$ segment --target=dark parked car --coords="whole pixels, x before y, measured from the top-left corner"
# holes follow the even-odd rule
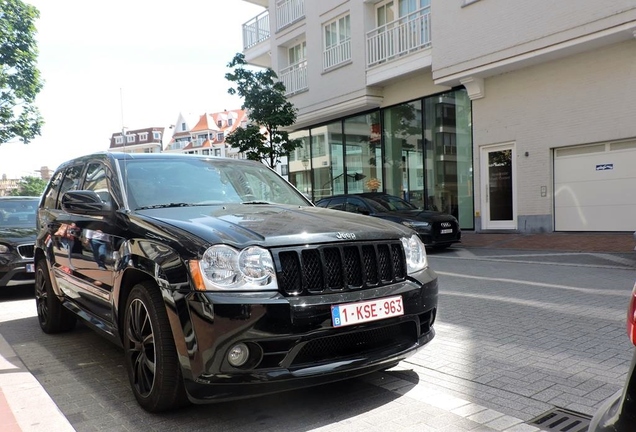
[[[592,420],[589,428],[589,432],[632,432],[636,430],[636,351],[635,349],[624,388],[606,400],[595,414]],[[636,345],[636,283],[632,292],[627,314],[627,333],[633,345]]]
[[[136,400],[147,411],[161,411],[190,402],[200,403],[252,396],[339,380],[392,367],[433,339],[438,290],[436,274],[428,267],[425,247],[412,229],[381,221],[318,208],[272,170],[257,162],[174,154],[131,154],[101,153],[74,159],[60,166],[47,186],[38,213],[40,230],[36,245],[36,303],[40,326],[46,334],[71,330],[78,318],[124,349],[124,362]]]
[[[461,231],[457,219],[451,215],[440,212],[420,209],[412,204],[396,196],[383,193],[372,192],[346,195],[339,195],[319,200],[316,204],[317,206],[371,216],[399,223],[415,230],[426,246],[442,249],[461,241]]]
[[[14,197],[0,197],[0,287],[24,285],[32,285],[35,279],[33,262],[34,246],[37,231],[35,221],[39,197]]]

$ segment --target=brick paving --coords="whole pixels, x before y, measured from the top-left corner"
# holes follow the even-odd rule
[[[470,248],[483,248],[556,251],[589,252],[622,253],[635,252],[636,242],[632,232],[608,233],[571,233],[567,232],[527,234],[513,233],[484,233],[469,231],[463,231],[461,247]]]

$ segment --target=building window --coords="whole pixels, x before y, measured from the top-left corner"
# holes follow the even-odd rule
[[[222,127],[222,120],[218,120],[217,122],[217,126],[220,127]]]
[[[223,141],[224,139],[224,133],[222,132],[217,134],[217,141]]]
[[[340,119],[308,130],[296,130],[289,137],[303,140],[302,150],[290,154],[288,169],[289,181],[315,201],[325,197],[345,193],[362,192],[375,189],[404,198],[419,207],[442,211],[458,217],[462,229],[474,229],[473,170],[471,112],[471,102],[465,88],[430,96],[363,114]],[[372,186],[371,179],[377,179],[376,186]]]
[[[228,126],[232,126],[233,124],[233,120],[234,119],[230,118],[228,120]]]
[[[126,138],[127,143],[131,143],[135,142],[135,135],[133,134],[129,134],[131,135],[127,135]]]
[[[187,129],[186,123],[184,122],[182,122],[181,125],[181,131],[186,131]]]
[[[324,27],[324,39],[323,66],[325,70],[345,62],[351,59],[351,42],[350,19],[350,15],[346,15],[328,23]]]
[[[215,148],[214,151],[214,156],[219,157],[221,156],[221,149],[219,148]]]
[[[142,142],[147,141],[148,139],[148,134],[147,132],[145,133],[140,133],[139,136],[139,141]]]
[[[153,134],[153,138],[156,140],[161,140],[161,133],[156,131],[154,131]]]
[[[289,65],[294,65],[304,61],[306,58],[306,42],[304,41],[288,49],[288,57]]]
[[[306,40],[304,41],[288,49],[287,53],[288,57],[288,66],[280,71],[279,77],[281,81],[285,86],[287,96],[308,89],[307,76]]]
[[[288,175],[288,165],[286,164],[282,165],[281,166],[281,175],[286,176]]]
[[[123,141],[123,136],[119,135],[121,136],[116,136],[115,139],[115,144],[121,144],[119,145],[123,144],[124,140]]]

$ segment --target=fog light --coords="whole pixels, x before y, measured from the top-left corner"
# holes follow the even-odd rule
[[[235,367],[239,367],[245,364],[249,357],[249,350],[246,344],[240,343],[231,348],[228,352],[227,357],[229,364]]]

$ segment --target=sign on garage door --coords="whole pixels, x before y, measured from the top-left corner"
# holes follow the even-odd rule
[[[636,141],[625,141],[555,149],[554,157],[555,231],[636,231]]]

